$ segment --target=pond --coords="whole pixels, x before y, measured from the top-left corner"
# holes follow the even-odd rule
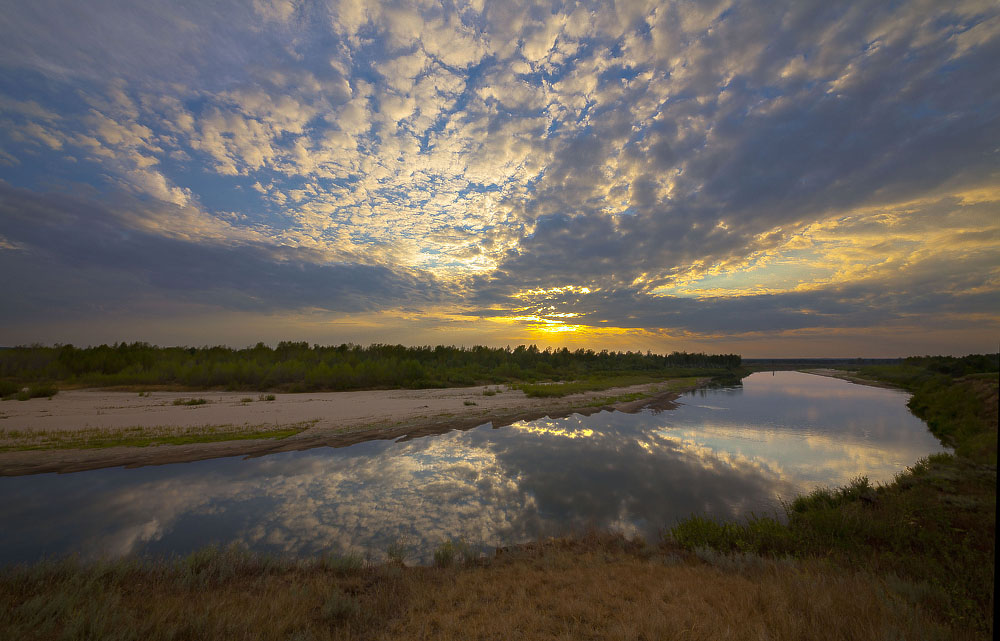
[[[392,544],[406,545],[412,561],[426,562],[440,542],[461,538],[484,549],[594,527],[655,538],[662,529],[695,512],[726,519],[781,512],[781,501],[821,486],[838,486],[864,474],[874,482],[885,482],[920,458],[945,449],[906,408],[907,393],[795,372],[762,372],[745,378],[741,386],[700,390],[681,396],[675,409],[634,413],[606,412],[524,422],[495,429],[489,425],[406,441],[371,441],[341,449],[321,448],[244,460],[238,457],[133,469],[117,468],[75,473],[0,478],[0,564],[75,553],[85,557],[132,554],[183,555],[208,544],[237,543],[261,552],[301,555],[358,553],[380,558]]]

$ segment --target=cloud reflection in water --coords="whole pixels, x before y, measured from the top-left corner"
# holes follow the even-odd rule
[[[426,560],[439,542],[460,537],[486,545],[504,544],[588,527],[613,528],[650,537],[691,512],[730,517],[776,510],[778,496],[787,498],[820,485],[837,485],[861,473],[881,481],[928,453],[942,449],[919,421],[906,411],[904,394],[799,374],[750,376],[742,389],[710,390],[686,396],[678,410],[632,414],[612,412],[520,423],[497,430],[489,427],[396,443],[375,441],[341,449],[323,448],[246,460],[235,458],[165,466],[0,479],[6,501],[0,509],[0,521],[17,524],[0,534],[0,561],[29,560],[45,554],[119,555],[133,552],[184,553],[211,542],[240,542],[262,551],[307,555],[323,552],[380,554],[394,541],[408,542],[416,559]]]

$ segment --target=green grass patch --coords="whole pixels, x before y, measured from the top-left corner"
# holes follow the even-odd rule
[[[5,400],[11,400],[26,401],[35,398],[50,398],[58,393],[58,388],[50,384],[34,384],[26,386],[21,386],[8,382],[4,382],[0,387],[0,396]]]
[[[433,554],[433,562],[436,567],[445,568],[451,567],[457,565],[468,565],[473,563],[478,559],[478,555],[472,547],[463,539],[447,540],[436,548]]]
[[[582,380],[556,383],[522,384],[514,387],[523,391],[527,397],[544,398],[551,398],[562,397],[567,395],[592,391],[601,391],[612,388],[654,383],[664,383],[657,392],[680,390],[696,384],[699,374],[691,374],[685,371],[683,375],[673,376],[668,379],[663,375],[639,375],[595,377]],[[716,371],[707,371],[700,374],[704,376],[710,376],[721,373]]]
[[[209,402],[203,398],[193,398],[189,399],[179,398],[174,400],[172,403],[175,406],[195,406],[207,404]]]
[[[602,407],[608,405],[614,405],[620,403],[629,402],[650,397],[650,394],[641,392],[635,392],[637,393],[632,393],[613,396],[602,397],[595,399],[587,404],[588,407]]]
[[[0,430],[0,451],[19,451],[65,449],[96,449],[112,447],[144,447],[162,445],[179,445],[253,439],[282,439],[299,433],[315,424],[314,420],[281,426],[269,424],[239,426],[230,424],[187,427],[182,428],[161,426],[157,427],[138,426],[121,428],[96,428],[77,430],[32,431],[26,430]]]

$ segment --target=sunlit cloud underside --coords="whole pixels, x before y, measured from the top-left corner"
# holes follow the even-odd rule
[[[171,3],[93,2],[78,6],[41,0],[8,8],[0,19],[0,269],[8,275],[3,342],[148,340],[165,343],[247,342],[299,338],[320,342],[515,343],[649,349],[735,350],[750,355],[886,355],[993,350],[1000,325],[1000,69],[1000,11],[994,3],[768,2],[402,3],[256,1],[180,8]]]

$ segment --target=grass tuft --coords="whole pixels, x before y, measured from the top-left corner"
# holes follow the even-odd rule
[[[28,430],[0,430],[0,452],[9,451],[72,449],[97,449],[111,447],[142,447],[162,445],[178,445],[252,439],[282,439],[302,432],[317,422],[313,420],[285,425],[264,424],[254,425],[240,425],[226,424],[185,427],[167,426],[152,427],[142,426],[119,428],[92,428],[77,430],[32,431]]]
[[[357,617],[360,612],[360,605],[356,599],[350,595],[344,593],[340,588],[333,588],[325,600],[321,608],[321,616],[326,622],[337,624],[344,622],[352,618]]]
[[[410,545],[404,540],[400,539],[389,544],[386,550],[386,555],[389,563],[393,565],[402,566],[406,566],[406,561],[411,553]]]
[[[442,568],[447,568],[456,565],[467,565],[473,563],[478,559],[478,555],[474,551],[470,545],[463,539],[456,540],[448,540],[444,542],[434,551],[433,558],[434,566]]]
[[[656,383],[662,383],[658,392],[662,392],[678,390],[696,385],[698,376],[689,376],[690,372],[677,372],[675,377],[665,380],[663,376],[643,375],[610,376],[594,377],[582,380],[554,383],[521,384],[514,387],[523,391],[526,396],[540,398],[551,398],[592,391],[599,391],[617,387],[626,387],[634,385]],[[709,376],[719,373],[710,370],[702,374]]]
[[[17,386],[11,383],[5,383],[2,387],[2,396],[4,400],[8,400],[15,399],[19,401],[26,401],[35,398],[50,398],[58,393],[58,388],[50,384],[38,384],[22,387]]]

